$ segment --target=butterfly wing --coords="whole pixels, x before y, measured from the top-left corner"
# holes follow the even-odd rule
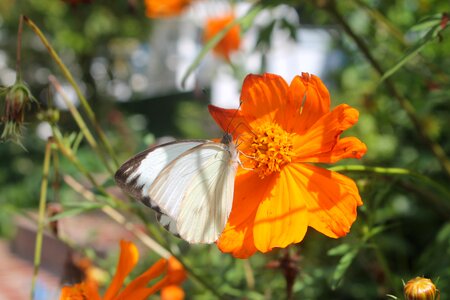
[[[191,243],[212,243],[216,241],[225,227],[232,206],[234,187],[234,180],[237,168],[237,151],[225,144],[210,142],[196,146],[180,155],[162,170],[149,189],[149,196],[156,205],[161,208],[162,212],[176,221],[177,230],[181,237]]]
[[[115,180],[118,186],[122,188],[126,192],[136,199],[141,201],[146,205],[158,211],[159,210],[155,203],[152,203],[148,195],[148,191],[151,185],[161,171],[175,159],[183,153],[193,148],[209,141],[207,140],[188,140],[186,141],[174,142],[165,144],[148,149],[136,155],[124,163],[115,174]]]
[[[178,235],[175,223],[171,218],[163,214],[158,206],[148,197],[148,191],[151,185],[161,171],[176,158],[183,153],[201,144],[209,142],[208,140],[185,140],[187,141],[174,142],[165,144],[148,149],[136,155],[124,163],[115,174],[115,180],[119,187],[136,199],[155,210],[157,213],[157,219],[160,224],[175,235]]]

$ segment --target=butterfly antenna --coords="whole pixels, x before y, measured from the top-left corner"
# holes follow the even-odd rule
[[[237,109],[236,108],[232,117],[231,117],[229,122],[227,126],[225,131],[227,132],[225,133],[229,133],[231,131],[229,130],[232,123],[239,111],[241,107],[242,103],[242,100],[241,102],[240,100],[239,105]],[[234,130],[235,132],[235,129]]]

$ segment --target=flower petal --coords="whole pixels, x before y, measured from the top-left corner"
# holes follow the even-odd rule
[[[179,284],[184,281],[187,277],[186,271],[185,270],[183,266],[175,257],[171,256],[168,260],[168,274],[169,280],[171,284]]]
[[[293,139],[294,149],[296,153],[296,161],[301,162],[307,162],[311,159],[314,160],[317,155],[330,152],[335,147],[341,133],[357,122],[359,113],[357,110],[345,104],[343,104],[338,106],[332,111],[324,115],[303,135],[295,135]]]
[[[177,285],[168,285],[161,290],[161,300],[183,300],[185,296],[185,294],[182,288],[181,288]]]
[[[97,300],[101,300],[101,298],[96,288],[95,288],[91,285],[87,284],[84,282],[70,286],[64,286],[61,291],[60,300],[71,300],[84,299]]]
[[[261,179],[255,172],[248,172],[237,176],[235,182],[235,187],[233,205],[228,222],[225,229],[217,242],[219,249],[224,252],[231,252],[234,257],[241,258],[246,258],[254,254],[256,251],[253,238],[253,227],[255,215],[259,204],[273,185],[274,181],[272,177],[268,177]]]
[[[180,14],[193,0],[167,0],[163,1],[157,0],[145,0],[146,14],[147,18],[162,18],[174,16]]]
[[[254,235],[255,245],[258,250],[262,252],[267,252],[271,250],[275,247],[285,247],[293,243],[297,243],[301,241],[306,233],[308,225],[308,217],[304,199],[303,190],[299,189],[298,176],[294,176],[293,171],[288,164],[279,174],[273,187],[258,207],[254,225]]]
[[[306,73],[302,73],[302,76],[295,76],[289,87],[289,96],[288,101],[292,107],[288,112],[290,115],[290,120],[288,126],[285,130],[302,134],[306,132],[314,123],[330,110],[330,96],[328,90],[322,82],[319,77]]]
[[[296,171],[291,173],[296,177],[296,181],[303,183],[300,187],[303,191],[302,195],[307,207],[309,216],[309,225],[318,231],[330,237],[335,238],[343,236],[349,231],[352,224],[355,221],[357,213],[356,209],[358,205],[363,205],[355,182],[351,179],[341,174],[307,164],[298,164],[295,163],[288,166],[291,169]]]
[[[121,250],[116,272],[104,296],[104,300],[114,299],[122,287],[124,280],[128,275],[134,267],[138,261],[139,255],[137,248],[132,242],[121,240],[120,243]]]
[[[262,75],[249,74],[244,80],[241,93],[241,109],[242,113],[247,119],[252,121],[255,120],[259,123],[277,121],[282,127],[287,124],[286,113],[290,107],[286,105],[286,102],[289,88],[285,80],[280,76],[273,74],[266,73]]]
[[[251,130],[249,123],[253,120],[249,120],[243,116],[239,110],[233,109],[225,109],[211,105],[209,105],[208,109],[211,115],[217,124],[221,127],[224,132],[231,133],[236,140],[240,135],[244,134],[248,134],[249,129]]]
[[[315,156],[309,157],[306,162],[317,163],[334,163],[346,158],[355,158],[360,159],[365,154],[367,150],[367,146],[365,144],[355,137],[346,137],[339,140],[335,146],[331,151],[319,154]]]
[[[216,45],[212,51],[229,61],[231,52],[238,50],[240,46],[240,29],[239,25],[234,25]],[[204,41],[207,42],[213,38],[223,29],[230,23],[232,23],[235,19],[234,14],[230,13],[223,16],[211,18],[208,19],[205,25],[204,37]]]
[[[144,293],[145,297],[138,298],[136,295],[141,295],[143,290],[148,292],[147,283],[148,285],[149,281],[161,275],[167,268],[168,263],[166,259],[160,259],[152,266],[145,272],[136,278],[127,285],[125,289],[121,292],[117,298],[117,300],[122,299],[146,299],[151,294]]]

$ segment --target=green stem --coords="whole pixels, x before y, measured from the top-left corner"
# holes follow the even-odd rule
[[[21,63],[21,54],[22,42],[23,22],[23,16],[21,15],[19,19],[19,24],[18,29],[17,40],[16,59],[16,82],[20,82],[22,78]]]
[[[40,193],[39,208],[38,215],[38,226],[37,230],[35,246],[34,263],[34,268],[32,281],[31,294],[31,300],[33,300],[36,282],[39,270],[41,259],[42,246],[44,225],[46,223],[44,222],[46,207],[46,201],[48,185],[48,178],[50,165],[50,161],[52,140],[50,138],[46,144],[44,161],[41,186]]]
[[[54,142],[63,155],[83,174],[98,191],[107,197],[106,199],[110,199],[114,202],[108,204],[115,206],[123,206],[123,202],[118,198],[110,193],[108,193],[104,187],[97,183],[95,179],[87,169],[82,165],[74,154],[72,150],[64,145],[57,137],[57,135],[53,134]],[[55,130],[53,127],[53,133]]]
[[[425,130],[426,126],[422,122],[417,116],[414,106],[405,98],[399,93],[391,79],[387,78],[384,82],[385,85],[390,94],[396,99],[402,108],[407,114],[419,135],[423,141],[430,149],[439,162],[446,175],[450,178],[450,161],[447,157],[442,147],[430,138]],[[369,48],[365,43],[352,29],[347,22],[347,20],[341,15],[336,6],[335,0],[333,0],[325,7],[327,10],[336,20],[340,24],[344,30],[353,40],[359,49],[379,75],[383,77],[384,70],[372,54]]]
[[[373,249],[376,257],[380,265],[383,270],[383,272],[386,277],[385,282],[388,286],[390,290],[394,291],[397,293],[399,288],[395,288],[398,286],[397,281],[394,277],[388,262],[382,252],[377,245],[373,245]]]
[[[344,165],[340,166],[330,167],[329,170],[338,172],[345,171],[364,172],[368,172],[380,174],[385,175],[404,175],[414,177],[425,183],[430,186],[437,190],[441,193],[446,196],[447,199],[450,199],[450,191],[440,184],[426,176],[414,171],[402,168],[394,168],[376,167],[372,167],[360,165]]]
[[[95,139],[91,133],[78,110],[68,98],[67,94],[66,94],[58,81],[54,76],[50,75],[49,80],[52,84],[56,90],[62,97],[70,112],[75,121],[85,137],[89,144],[93,149],[104,164],[112,176],[114,176],[114,172],[107,161],[105,157],[101,152]]]
[[[115,163],[115,167],[119,166],[117,159],[111,145],[108,140],[105,134],[101,128],[97,121],[94,113],[88,102],[82,93],[78,85],[74,79],[72,75],[68,69],[64,64],[61,59],[41,31],[32,20],[25,16],[22,16],[25,22],[34,32],[40,39],[41,41],[47,49],[50,55],[54,60],[60,68],[65,78],[67,79],[74,89],[89,119],[93,125],[103,145],[106,149],[108,153]]]

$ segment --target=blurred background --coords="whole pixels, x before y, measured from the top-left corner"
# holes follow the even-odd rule
[[[359,123],[345,134],[358,137],[367,144],[368,152],[362,160],[343,163],[408,169],[429,179],[395,174],[348,172],[344,173],[357,181],[364,203],[350,234],[339,240],[330,240],[310,228],[304,241],[287,251],[297,257],[294,268],[299,272],[293,288],[298,299],[386,299],[388,293],[402,298],[403,282],[417,276],[426,276],[436,282],[443,300],[450,297],[450,222],[449,175],[431,150],[430,141],[441,146],[446,157],[450,152],[450,38],[444,13],[450,11],[450,2],[445,0],[345,1],[194,1],[177,15],[163,18],[148,18],[144,0],[113,1],[99,0],[35,0],[25,1],[1,0],[0,5],[0,86],[10,86],[15,83],[18,20],[22,13],[38,25],[75,78],[121,162],[156,142],[187,138],[218,138],[222,133],[207,113],[208,103],[229,108],[238,107],[241,84],[246,74],[269,72],[281,75],[289,83],[295,75],[307,72],[320,76],[330,90],[333,107],[341,103],[348,103],[360,111]],[[56,76],[74,105],[80,108],[80,100],[36,35],[25,25],[22,37],[22,77],[39,103],[26,112],[22,143],[25,149],[13,142],[0,143],[0,236],[5,257],[31,259],[35,243],[29,235],[28,254],[9,246],[18,247],[17,236],[23,226],[33,231],[33,222],[25,226],[20,218],[37,209],[46,139],[53,134],[46,115],[58,111],[58,127],[67,136],[77,132],[78,128],[60,95],[50,85],[48,75]],[[199,277],[208,282],[209,289],[190,280],[184,286],[188,299],[212,299],[211,289],[230,299],[281,299],[285,293],[285,279],[280,269],[270,267],[270,262],[280,260],[286,251],[277,249],[267,255],[256,254],[246,262],[218,252],[215,246],[189,246],[157,228],[163,240],[186,260]],[[247,23],[242,22],[240,47],[227,60],[208,52],[182,86],[182,78],[204,46],[203,30],[208,19],[233,10],[237,18],[246,16],[253,5],[261,5],[262,10]],[[85,220],[86,228],[75,228],[85,233],[80,237],[70,236],[86,248],[93,247],[95,263],[110,271],[116,259],[107,252],[117,248],[118,236],[127,236],[126,231],[116,236],[109,225],[101,226]],[[76,153],[80,162],[109,188],[114,188],[114,183],[87,143],[82,141]],[[54,177],[54,187],[49,192],[48,201],[67,207],[81,199],[79,194],[62,182]],[[41,300],[57,293],[61,270],[44,269],[45,278],[41,279]],[[404,109],[399,98],[407,99],[429,140],[424,140],[410,116]],[[59,171],[83,181],[82,176],[67,159],[61,157]],[[94,208],[61,220],[61,226],[71,227],[70,219],[90,216],[95,220],[102,220]],[[0,278],[20,278],[23,274],[12,276],[15,269],[0,258]],[[404,63],[384,82],[380,81],[381,74],[400,63]],[[433,27],[443,29],[431,38],[427,35]],[[0,299],[8,299],[7,294],[0,283]],[[111,239],[102,244],[98,237],[111,235]],[[139,208],[143,214],[153,215],[149,209]]]

